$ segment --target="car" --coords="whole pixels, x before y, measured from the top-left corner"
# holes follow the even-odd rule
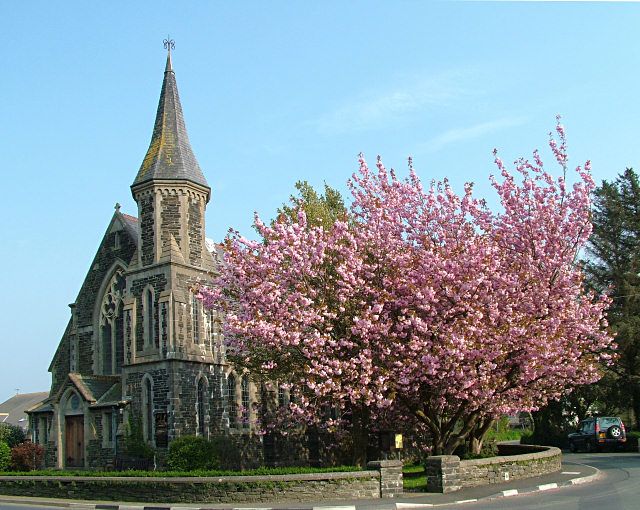
[[[626,440],[626,432],[624,424],[619,417],[591,417],[579,422],[576,432],[572,433],[568,435],[569,448],[573,452],[580,450],[588,452],[598,451],[607,448],[622,448]]]

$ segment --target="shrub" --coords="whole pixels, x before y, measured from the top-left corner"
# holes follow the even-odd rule
[[[0,423],[0,442],[6,443],[10,449],[25,441],[26,438],[25,433],[21,427],[6,423]]]
[[[184,436],[174,440],[170,444],[167,459],[167,464],[170,469],[182,471],[216,469],[219,467],[219,458],[214,444],[202,437],[196,436]]]
[[[141,419],[130,415],[128,422],[127,431],[124,440],[124,445],[125,453],[129,456],[135,458],[148,460],[153,459],[155,452],[153,448],[148,445],[144,439],[142,424]]]
[[[215,436],[210,439],[211,444],[219,463],[218,467],[219,469],[230,470],[238,469],[241,464],[241,453],[235,442],[230,441],[228,437],[220,436]]]
[[[44,449],[41,445],[35,444],[27,440],[11,449],[11,465],[14,470],[19,471],[30,471],[41,468],[44,456]]]
[[[11,463],[11,450],[7,443],[3,441],[0,441],[0,471],[6,471],[9,467]]]

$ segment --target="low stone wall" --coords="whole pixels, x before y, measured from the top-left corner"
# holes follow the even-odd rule
[[[500,444],[499,449],[500,456],[483,459],[465,460],[461,461],[458,456],[435,456],[427,458],[425,469],[427,477],[427,491],[432,492],[452,492],[462,488],[493,484],[519,479],[534,477],[559,471],[561,467],[561,452],[559,448],[529,445],[516,445]]]
[[[402,493],[402,463],[398,461],[377,461],[368,465],[371,470],[356,472],[257,476],[161,478],[157,477],[104,477],[0,476],[0,494],[7,495],[114,501],[181,503],[206,503],[292,501],[391,497]]]

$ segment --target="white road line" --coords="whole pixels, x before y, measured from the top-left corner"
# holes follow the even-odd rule
[[[423,504],[417,503],[396,503],[395,506],[397,510],[404,509],[417,509],[422,508],[433,507],[433,504],[429,504],[427,503]]]
[[[510,489],[508,490],[504,490],[503,489],[502,494],[504,497],[508,497],[518,495],[518,490],[516,489]]]
[[[318,507],[313,507],[313,510],[356,510],[356,506],[320,506]]]
[[[574,475],[581,474],[581,472],[569,471],[562,471],[561,474],[566,475]]]
[[[456,501],[456,504],[461,504],[475,502],[479,501],[476,499],[465,499],[467,500],[462,500]]]
[[[540,485],[538,486],[538,490],[543,491],[553,489],[559,488],[558,487],[557,483],[548,483],[550,484],[546,484]]]

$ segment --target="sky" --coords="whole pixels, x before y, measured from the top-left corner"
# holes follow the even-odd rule
[[[47,369],[70,317],[68,304],[74,302],[118,201],[126,213],[138,215],[129,190],[150,142],[166,57],[162,42],[169,34],[175,41],[173,62],[191,144],[213,193],[206,213],[207,237],[221,242],[230,226],[250,237],[254,211],[269,220],[293,192],[296,180],[308,180],[316,189],[326,183],[344,192],[361,150],[372,164],[377,156],[404,176],[409,155],[423,181],[448,178],[457,189],[472,180],[476,193],[497,208],[487,177],[494,171],[492,149],[496,147],[505,161],[528,155],[536,148],[545,149],[557,113],[563,115],[572,166],[591,158],[595,180],[613,179],[628,166],[640,167],[640,39],[640,5],[635,3],[394,1],[390,2],[325,0],[321,2],[242,1],[24,2],[0,0],[0,175],[3,193],[0,202],[0,402],[14,394],[49,390],[50,376]],[[541,151],[552,169],[549,150]]]

